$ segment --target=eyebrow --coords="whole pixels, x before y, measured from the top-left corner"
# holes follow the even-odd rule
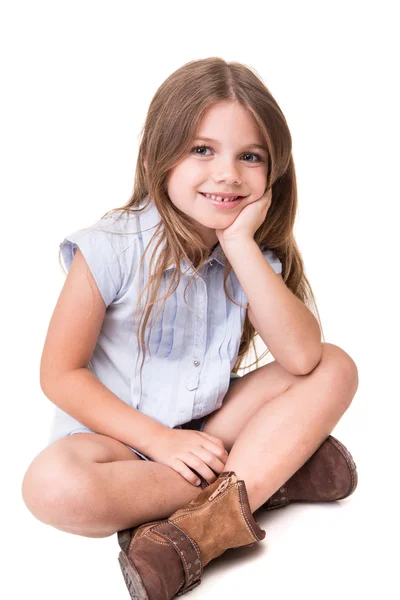
[[[264,152],[269,153],[268,152],[267,148],[263,145],[252,143],[250,144],[245,144],[244,147],[253,148],[257,148],[263,150]],[[195,137],[195,141],[205,141],[215,143],[221,143],[217,140],[203,136]]]

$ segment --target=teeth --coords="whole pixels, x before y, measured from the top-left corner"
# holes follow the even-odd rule
[[[209,194],[203,194],[207,197],[214,200],[225,202],[229,202],[237,199],[238,197],[238,196],[230,198],[226,198]]]

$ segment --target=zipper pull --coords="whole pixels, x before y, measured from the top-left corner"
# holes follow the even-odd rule
[[[230,478],[228,476],[216,489],[213,493],[208,499],[208,501],[211,501],[223,491],[227,488],[230,482]]]

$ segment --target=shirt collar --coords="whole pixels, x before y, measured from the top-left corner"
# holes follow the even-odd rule
[[[155,204],[154,199],[151,199],[148,207],[144,211],[135,214],[140,221],[140,226],[139,230],[141,231],[143,240],[146,242],[145,247],[149,242],[151,246],[146,254],[149,261],[156,243],[151,239],[154,233],[154,231],[161,219],[160,214]],[[206,261],[208,264],[217,262],[223,266],[226,264],[226,258],[219,243],[217,244],[212,253]],[[181,260],[180,268],[181,272],[194,271],[193,267],[184,256]],[[163,247],[162,243],[156,251],[155,262],[152,264],[156,264],[159,255]],[[176,267],[176,263],[171,263],[164,271],[168,271]],[[139,205],[139,209],[146,204],[147,198]]]

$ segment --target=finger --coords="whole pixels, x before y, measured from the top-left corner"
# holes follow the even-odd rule
[[[213,442],[205,440],[203,443],[203,448],[204,448],[211,452],[224,464],[225,464],[229,455],[225,448],[222,446],[213,443]]]
[[[205,436],[209,441],[203,443],[203,447],[204,446],[210,447],[206,444],[211,443],[215,449],[211,450],[224,461],[228,457],[228,453],[226,449],[225,448],[223,441],[218,438],[215,437],[208,434],[203,433],[205,432],[199,432],[204,434],[204,438]]]
[[[200,481],[198,476],[194,473],[190,469],[181,459],[176,459],[171,463],[171,467],[183,477],[190,483],[198,487],[201,483],[197,484],[197,481]]]
[[[207,433],[203,431],[198,433],[202,434],[205,437],[209,439],[211,441],[225,449],[224,444],[222,440]]]
[[[202,447],[196,448],[192,450],[192,453],[200,457],[200,459],[216,473],[220,473],[224,472],[226,460],[224,455],[221,459],[214,453],[214,449],[212,446],[208,448],[206,447],[208,442]]]
[[[199,456],[190,452],[185,453],[181,455],[181,460],[183,460],[187,466],[193,469],[200,475],[210,483],[215,481],[219,473],[216,474],[204,461],[201,456],[201,452],[199,449],[195,449],[199,451],[200,456]],[[216,457],[206,451],[206,455],[211,458],[210,462],[214,462],[216,461],[220,462]]]

